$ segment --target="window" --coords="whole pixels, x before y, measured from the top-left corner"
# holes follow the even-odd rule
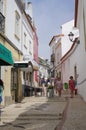
[[[18,74],[17,69],[13,68],[11,68],[11,90],[17,89],[18,82],[17,78],[18,80]]]
[[[59,64],[60,60],[59,53],[57,53],[57,64]]]
[[[33,54],[32,53],[31,41],[29,39],[29,54]]]
[[[24,45],[27,49],[27,44],[26,39],[27,35],[26,37],[26,33],[24,33]]]
[[[15,13],[15,35],[18,40],[20,39],[20,16],[18,12],[16,10]]]
[[[74,78],[76,82],[77,80],[77,66],[74,66]]]
[[[54,53],[54,45],[52,48],[52,53]]]

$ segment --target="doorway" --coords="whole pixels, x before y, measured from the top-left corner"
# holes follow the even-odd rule
[[[74,66],[74,78],[77,83],[77,66]]]
[[[17,100],[18,96],[18,70],[16,68],[12,68],[11,71],[11,89],[12,99],[13,101],[17,101],[18,99]]]

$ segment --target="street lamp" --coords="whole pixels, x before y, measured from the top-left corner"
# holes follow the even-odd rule
[[[76,38],[76,39],[73,40],[74,36],[75,35],[71,32],[67,35],[69,36],[69,40],[72,42],[74,42],[75,41],[78,45],[80,42],[80,40]]]

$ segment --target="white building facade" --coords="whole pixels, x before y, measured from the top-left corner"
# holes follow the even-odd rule
[[[50,56],[51,64],[51,77],[55,78],[56,76],[61,77],[61,61],[60,60],[62,56],[62,52],[61,43],[61,37],[63,37],[63,35],[61,34],[54,36],[53,37],[50,42],[49,44],[50,48],[50,54],[51,58]]]
[[[85,101],[86,101],[86,71],[85,73],[86,67],[86,9],[85,4],[86,6],[86,0],[75,0],[75,20],[73,21],[71,21],[62,25],[62,34],[65,36],[61,38],[62,53],[61,64],[62,70],[61,68],[63,83],[67,82],[68,83],[70,75],[71,77],[72,75],[77,82],[78,93],[82,96]],[[69,39],[68,35],[71,31],[72,32],[74,33],[74,37],[73,42],[70,42]],[[51,51],[53,49],[54,54],[57,50],[54,49],[55,47],[55,41],[53,40],[50,42],[52,43],[50,47],[51,47]],[[55,64],[55,60],[52,60],[54,63]],[[77,42],[79,39],[79,43]]]
[[[42,58],[44,57],[39,57],[39,78],[42,78],[40,79],[45,78],[45,80],[49,78],[50,77],[49,72],[50,68],[50,64],[47,59]]]
[[[77,51],[78,51],[77,57],[78,61],[77,59],[78,65],[78,90],[81,95],[84,99],[86,102],[86,71],[85,73],[86,67],[86,9],[85,4],[86,6],[86,1],[84,0],[80,1],[82,0],[75,0],[75,8],[76,6],[75,11],[75,25],[78,29],[79,27],[80,40],[80,44]]]
[[[86,65],[86,7],[85,9],[86,2],[85,0],[79,1],[81,0],[75,0],[75,20],[74,25],[77,31],[79,28],[79,35],[76,36],[80,36],[78,37],[80,38],[76,37],[74,42],[73,43],[71,47],[67,52],[62,58],[61,60],[62,62],[62,66],[63,80],[64,82],[68,82],[69,78],[69,76],[71,76],[72,75],[77,82],[78,93],[82,96],[85,101],[86,101],[86,75],[85,71]],[[81,41],[80,42],[78,45],[77,38]]]
[[[68,35],[69,33],[73,31],[74,24],[74,20],[70,20],[72,21],[69,21],[63,24],[61,27],[62,34],[64,35],[61,39],[62,55],[63,57],[70,48],[72,44],[72,42],[70,42]]]
[[[12,66],[10,68],[2,66],[0,70],[1,74],[1,78],[4,80],[5,84],[4,96],[8,98],[6,100],[12,99],[13,100],[19,101],[22,96],[22,84],[25,84],[25,81],[28,80],[28,85],[32,85],[33,79],[34,66],[36,66],[37,67],[36,71],[37,69],[38,71],[38,66],[33,59],[33,43],[34,45],[33,38],[33,19],[31,7],[31,3],[28,2],[30,1],[26,1],[25,5],[23,0],[2,0],[0,1],[0,5],[1,13],[3,14],[5,18],[5,30],[4,34],[3,34],[6,39],[10,42],[10,45],[6,45],[6,44],[3,39],[3,41],[2,41],[5,46],[10,50],[11,50],[13,57],[14,63],[18,62],[17,63],[18,67]],[[21,64],[25,66],[27,63],[28,65],[28,67],[24,69],[20,68],[18,63],[23,63]],[[7,79],[5,76],[5,72],[6,74],[8,70],[10,74]],[[30,79],[29,81],[29,76],[31,76]],[[30,4],[30,8],[29,8],[29,4]],[[27,62],[24,62],[25,60]],[[30,65],[30,68],[27,68],[29,67]],[[32,14],[27,14],[30,13]],[[15,99],[18,98],[20,99]],[[28,12],[28,8],[29,10]],[[28,63],[27,61],[28,59]],[[24,63],[26,64],[22,64]],[[9,83],[8,81],[9,79]]]
[[[71,72],[71,68],[70,65],[74,62],[69,60],[71,59],[68,57],[65,58],[65,56],[66,56],[68,52],[72,47],[73,42],[70,41],[68,35],[69,33],[73,31],[74,25],[74,20],[72,20],[66,23],[61,26],[62,32],[63,36],[64,35],[61,39],[61,43],[62,57],[60,58],[64,59],[62,61],[62,75],[63,83],[68,82],[69,78],[71,74],[71,73],[70,70]]]

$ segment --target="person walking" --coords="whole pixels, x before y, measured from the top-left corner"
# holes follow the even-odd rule
[[[56,94],[58,92],[59,97],[61,97],[63,86],[63,85],[62,81],[60,77],[56,77],[58,78],[55,80],[55,84]]]
[[[42,85],[43,91],[43,95],[46,96],[46,84],[44,76],[42,79]]]
[[[71,97],[72,99],[74,97],[75,85],[75,79],[74,81],[73,76],[70,76],[69,83],[69,88],[71,92],[70,91]]]

